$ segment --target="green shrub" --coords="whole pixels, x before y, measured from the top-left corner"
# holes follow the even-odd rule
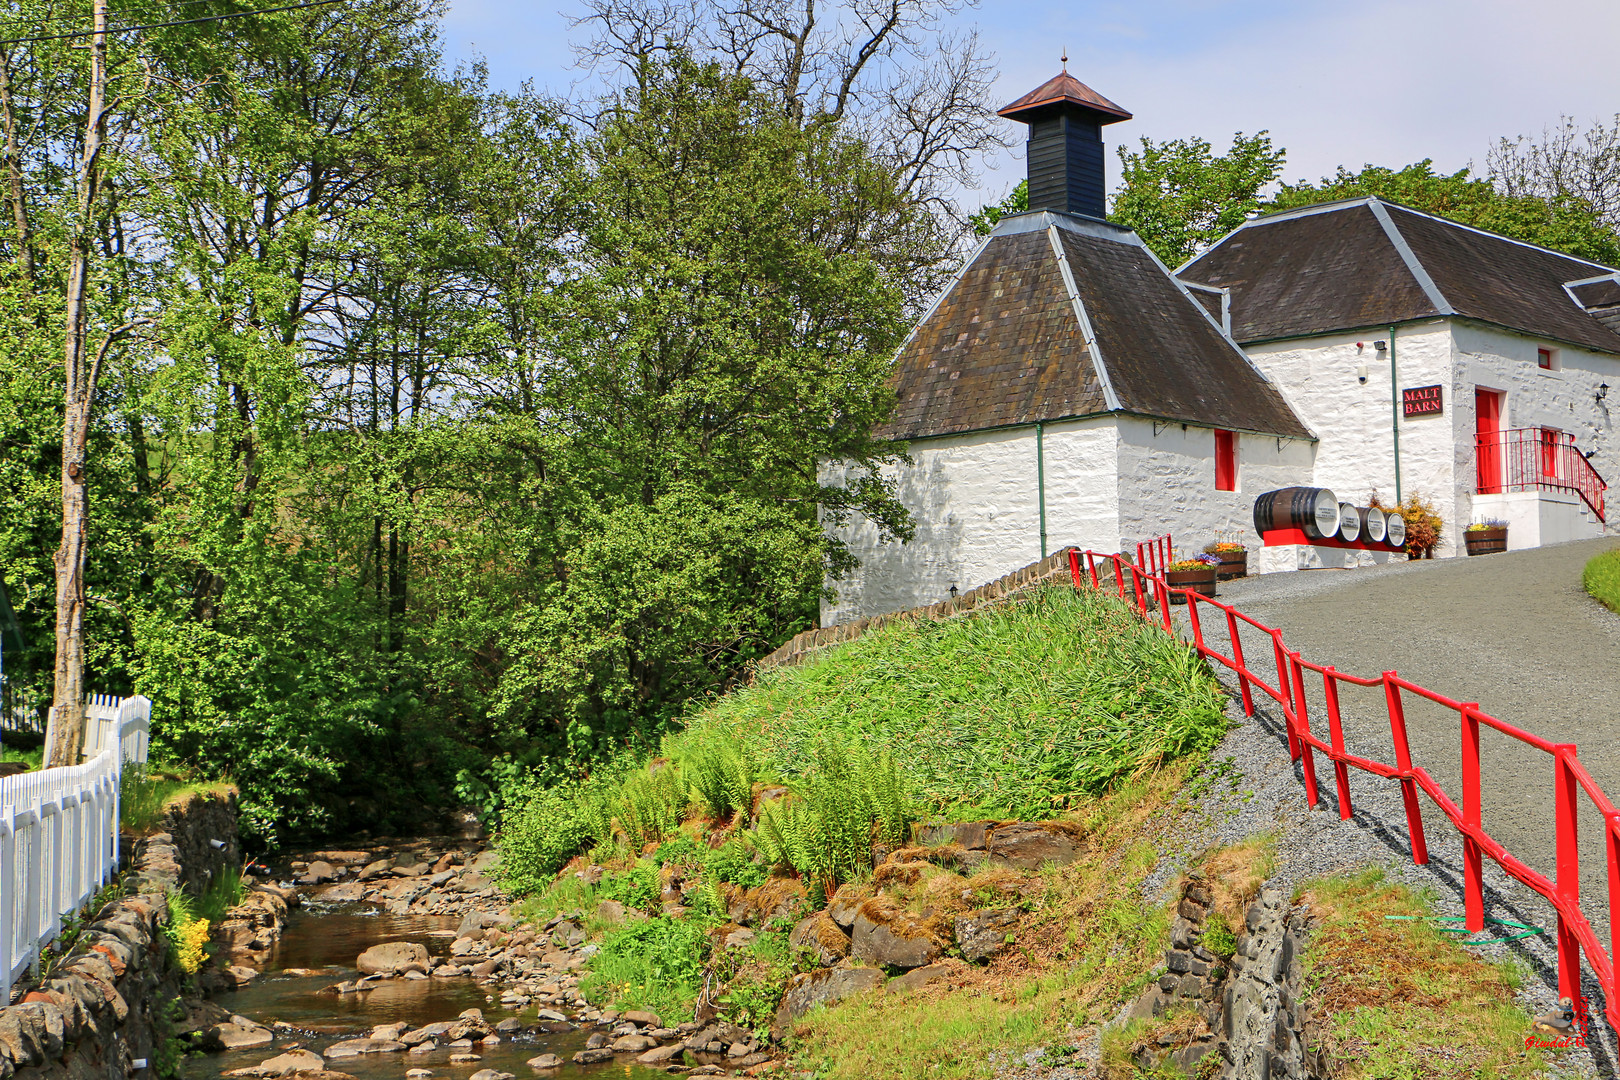
[[[688,1015],[702,986],[704,969],[709,947],[704,924],[698,920],[661,917],[628,923],[607,933],[599,952],[591,958],[591,973],[581,982],[580,991],[592,1005],[647,1009],[670,1023],[674,1017]]]
[[[764,883],[770,874],[770,866],[758,858],[755,848],[746,835],[729,839],[720,847],[710,851],[704,863],[705,875],[719,881],[731,883],[745,889],[750,889]]]
[[[1616,613],[1620,615],[1620,548],[1599,554],[1586,564],[1583,574],[1583,586],[1589,594]]]
[[[641,911],[653,912],[658,910],[661,892],[661,884],[658,864],[653,860],[642,859],[634,862],[628,870],[605,875],[596,890],[600,896],[621,902],[628,908]]]
[[[599,838],[591,819],[591,801],[577,783],[545,789],[532,790],[515,810],[509,806],[500,839],[501,858],[494,871],[495,876],[511,892],[521,895],[544,890],[564,864]]]

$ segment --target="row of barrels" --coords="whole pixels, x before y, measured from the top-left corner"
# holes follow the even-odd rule
[[[1282,529],[1301,529],[1309,540],[1334,539],[1351,543],[1361,542],[1371,547],[1384,546],[1396,551],[1404,547],[1406,529],[1402,515],[1340,501],[1330,489],[1311,487],[1289,487],[1261,494],[1254,503],[1254,520],[1256,531],[1261,534]]]

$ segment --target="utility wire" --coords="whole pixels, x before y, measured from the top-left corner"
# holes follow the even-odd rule
[[[93,13],[88,12],[78,14],[66,13],[41,16],[37,21],[41,27],[67,25],[86,22],[93,18]],[[168,6],[172,8],[193,7],[200,4],[218,4],[221,0],[170,0]]]
[[[253,15],[284,12],[333,5],[344,0],[308,0],[306,2],[274,8],[250,10],[169,22],[109,27],[105,34],[115,34],[138,30],[144,30],[196,24]],[[6,39],[0,39],[0,45],[39,42],[97,36],[100,31],[90,30],[77,32]]]

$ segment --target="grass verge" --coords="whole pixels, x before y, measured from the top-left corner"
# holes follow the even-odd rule
[[[1587,563],[1583,572],[1582,585],[1590,595],[1616,613],[1620,615],[1620,548],[1599,554]]]
[[[179,775],[150,768],[129,767],[122,773],[120,785],[120,826],[137,835],[143,835],[154,830],[163,814],[169,807],[181,804],[198,794],[224,796],[235,789],[228,783],[191,780]]]
[[[1315,920],[1305,952],[1305,977],[1311,1012],[1324,1020],[1316,1038],[1338,1075],[1348,1080],[1489,1077],[1524,1078],[1542,1075],[1546,1059],[1542,1051],[1525,1047],[1531,1018],[1513,1002],[1520,976],[1514,967],[1490,963],[1468,952],[1430,921],[1433,911],[1429,899],[1384,878],[1383,870],[1373,870],[1311,882],[1305,895]]]

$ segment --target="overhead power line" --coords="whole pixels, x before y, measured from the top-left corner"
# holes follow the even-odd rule
[[[108,28],[104,33],[115,34],[133,31],[172,27],[217,21],[247,16],[291,11],[326,6],[343,2],[345,0],[307,0],[307,2],[266,9],[258,9],[159,23],[130,25]],[[0,40],[0,45],[5,45],[91,37],[96,36],[98,31],[89,30],[48,35],[40,35]]]

